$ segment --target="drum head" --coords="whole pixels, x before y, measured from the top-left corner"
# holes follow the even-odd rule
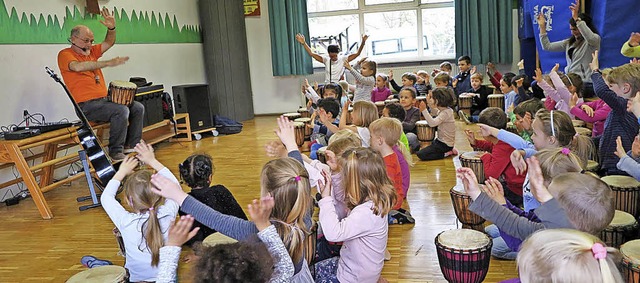
[[[136,89],[137,87],[138,86],[134,83],[125,81],[115,80],[110,82],[110,85],[115,87],[124,88],[131,88]]]
[[[592,160],[588,160],[586,168],[589,172],[590,171],[597,169],[599,165],[598,162]]]
[[[608,176],[603,177],[600,179],[610,186],[616,187],[619,188],[627,188],[640,187],[640,182],[638,182],[635,178],[628,176],[614,175],[610,175]]]
[[[504,97],[504,95],[502,94],[492,94],[487,96],[489,97],[487,98],[499,98],[503,99]]]
[[[228,244],[235,243],[238,241],[223,234],[218,232],[210,235],[205,238],[202,243],[207,246],[214,246],[220,244]]]
[[[304,127],[304,123],[303,122],[299,122],[295,121],[294,120],[293,125],[296,128],[300,128]]]
[[[624,257],[634,264],[636,265],[640,264],[640,240],[633,240],[623,244],[620,248],[620,251]]]
[[[425,120],[419,120],[415,122],[416,126],[428,126],[428,122]]]
[[[283,116],[288,117],[300,117],[300,113],[294,112],[290,112],[292,113],[286,113],[282,114]]]
[[[420,101],[421,100],[425,100],[428,98],[425,96],[418,96],[417,95],[416,100]]]
[[[298,112],[308,112],[308,109],[303,107],[301,108],[300,109],[299,107]]]
[[[297,118],[293,121],[296,122],[309,123],[311,120],[311,118]]]
[[[385,105],[385,101],[378,101],[374,103],[376,106],[383,106]]]
[[[109,265],[92,268],[81,272],[76,274],[70,278],[65,282],[70,283],[79,283],[94,282],[98,283],[107,282],[114,282],[112,283],[124,282],[126,274],[126,270],[122,266]]]
[[[612,227],[620,227],[633,225],[636,221],[634,217],[630,214],[626,212],[617,210],[616,209],[614,217],[612,221],[609,226]]]
[[[469,152],[466,152],[461,155],[462,158],[470,160],[480,160],[480,156],[484,154],[484,152],[478,151],[473,151]]]
[[[488,246],[491,240],[487,235],[481,232],[475,230],[467,229],[455,229],[442,232],[436,237],[437,242],[443,246],[460,250],[472,250],[482,248]]]
[[[318,155],[319,154],[324,154],[326,152],[327,148],[327,146],[322,147],[317,150]]]

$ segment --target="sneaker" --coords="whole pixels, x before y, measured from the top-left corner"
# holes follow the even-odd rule
[[[458,113],[460,118],[468,125],[473,124],[469,118],[464,112],[465,111],[459,110]]]
[[[100,266],[111,265],[113,265],[111,261],[99,259],[93,256],[89,255],[85,256],[83,256],[80,261],[82,265],[88,268],[92,268]]]
[[[389,261],[391,259],[391,255],[388,249],[385,249],[384,259],[385,261]]]
[[[415,219],[410,215],[405,213],[402,213],[396,210],[391,210],[389,214],[389,224],[411,224],[415,223]]]
[[[453,149],[445,153],[445,157],[454,156],[458,155],[460,153],[456,150],[458,149],[453,148]]]
[[[126,155],[131,153],[135,153],[136,152],[135,149],[131,148],[125,148],[123,151],[124,154]]]
[[[124,160],[126,156],[123,152],[120,152],[116,153],[111,153],[109,154],[114,163],[115,162],[116,162]]]

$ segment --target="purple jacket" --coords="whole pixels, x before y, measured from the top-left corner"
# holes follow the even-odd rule
[[[513,205],[507,200],[507,203],[503,206],[507,208],[519,216],[524,217],[532,221],[537,222],[541,222],[535,214],[534,209],[527,213],[518,207]],[[500,230],[500,235],[503,239],[509,248],[513,251],[518,251],[523,241],[523,240],[512,236]]]

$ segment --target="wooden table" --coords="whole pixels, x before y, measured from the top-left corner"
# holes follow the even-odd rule
[[[84,174],[77,174],[69,178],[56,182],[52,182],[53,178],[53,173],[56,168],[72,163],[78,160],[78,153],[76,152],[57,158],[57,152],[66,149],[76,146],[79,142],[77,138],[76,127],[71,127],[65,128],[49,132],[32,137],[19,140],[0,140],[0,156],[1,168],[8,167],[14,164],[21,177],[11,181],[0,184],[0,188],[15,184],[23,181],[28,189],[34,201],[39,212],[43,219],[52,219],[53,215],[43,195],[43,193],[59,186],[65,183],[84,177]],[[23,151],[40,146],[44,146],[44,152],[31,156],[25,157]],[[28,165],[27,160],[35,159],[42,158],[42,162],[33,166]],[[40,182],[36,182],[36,176],[40,176]]]

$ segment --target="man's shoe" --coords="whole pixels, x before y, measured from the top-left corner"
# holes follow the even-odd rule
[[[111,160],[115,162],[124,160],[126,156],[123,152],[119,152],[117,153],[110,153]]]
[[[102,260],[90,255],[86,255],[88,256],[83,256],[81,259],[81,264],[86,267],[88,268],[92,268],[100,266],[111,265],[113,263],[107,260]]]

